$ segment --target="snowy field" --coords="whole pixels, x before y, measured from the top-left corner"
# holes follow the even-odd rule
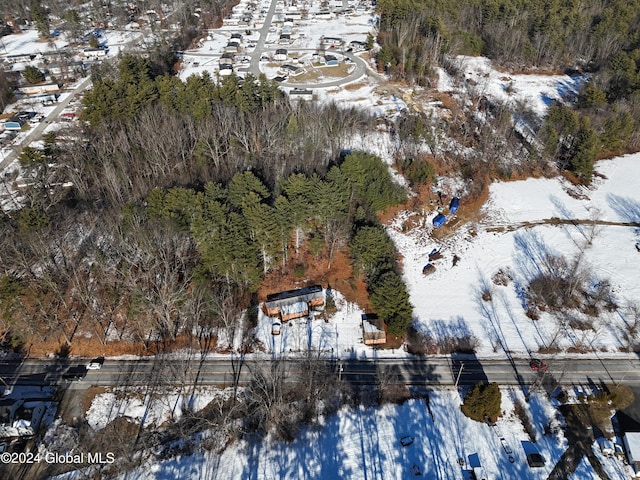
[[[615,352],[626,346],[621,340],[626,324],[626,308],[640,297],[640,255],[634,246],[640,239],[640,230],[624,223],[640,221],[640,192],[629,179],[640,175],[640,154],[598,162],[597,170],[601,176],[590,189],[580,189],[578,199],[574,187],[561,179],[539,179],[493,184],[480,221],[465,225],[442,240],[431,237],[433,212],[424,216],[422,226],[407,233],[401,232],[406,213],[398,217],[389,231],[404,260],[404,277],[409,288],[415,319],[425,332],[435,337],[473,335],[479,342],[477,353],[483,357],[504,355],[505,350],[521,355],[556,346],[564,350],[572,347]],[[590,284],[595,285],[606,280],[610,282],[614,299],[619,309],[613,312],[602,310],[599,317],[591,318],[575,313],[581,320],[592,322],[593,329],[575,330],[563,325],[547,312],[542,312],[539,320],[532,320],[525,315],[528,306],[524,293],[527,285],[540,271],[540,266],[546,254],[561,255],[569,260],[581,254],[580,264],[590,272]],[[428,261],[428,254],[435,248],[440,248],[444,258],[435,262],[438,271],[427,277],[422,275],[422,268]],[[513,279],[505,286],[494,285],[491,277],[501,269]],[[553,219],[584,221],[574,225],[570,223],[553,224]],[[482,301],[482,293],[488,289],[492,300]],[[454,254],[461,258],[455,267],[452,261]]]
[[[576,98],[580,85],[589,77],[585,75],[573,75],[510,74],[494,69],[490,59],[483,57],[458,56],[451,60],[456,69],[462,73],[463,80],[455,80],[442,68],[437,69],[439,77],[438,90],[444,92],[457,93],[465,90],[477,97],[486,96],[514,107],[519,103],[527,105],[530,109],[542,117],[553,101],[570,100]]]
[[[555,408],[544,395],[533,394],[526,404],[523,392],[513,389],[502,389],[502,409],[504,414],[494,427],[465,418],[459,407],[461,399],[457,391],[439,389],[429,393],[428,402],[423,399],[411,400],[402,405],[387,405],[380,408],[346,407],[336,414],[325,419],[322,428],[303,431],[291,444],[268,439],[261,443],[242,441],[232,444],[220,455],[205,451],[169,460],[151,461],[141,468],[120,477],[130,480],[219,479],[283,480],[306,479],[398,479],[415,478],[418,471],[427,479],[469,480],[473,466],[481,465],[490,479],[545,479],[566,449],[568,444],[559,427],[561,419],[557,418]],[[625,479],[629,472],[619,458],[602,458],[595,443],[594,450],[612,480]],[[525,408],[535,431],[534,438],[528,436],[514,410],[514,401],[519,401]],[[577,480],[597,479],[590,465],[584,461],[571,478]],[[545,467],[532,469],[527,464],[525,454],[538,451],[546,461]],[[69,480],[80,476],[64,475],[55,480]],[[94,415],[101,409],[96,406]]]

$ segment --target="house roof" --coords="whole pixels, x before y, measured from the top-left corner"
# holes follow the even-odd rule
[[[294,314],[302,313],[306,313],[309,309],[308,302],[300,301],[294,303],[282,305],[280,307],[280,312],[283,317],[288,316]]]
[[[640,432],[626,432],[625,435],[626,442],[628,449],[629,456],[634,459],[634,461],[640,460]]]
[[[318,285],[312,285],[314,286],[305,287],[298,289],[289,290],[267,295],[267,301],[278,300],[296,297],[301,295],[312,294],[322,294],[322,286]]]

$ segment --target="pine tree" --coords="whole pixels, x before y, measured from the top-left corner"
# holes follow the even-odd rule
[[[312,209],[310,190],[311,192],[311,182],[304,174],[292,174],[282,183],[282,191],[288,200],[289,206],[291,223],[295,229],[295,244],[296,254],[299,254],[299,249],[303,235],[303,230],[311,215],[311,207]]]
[[[31,17],[35,25],[36,29],[39,33],[42,38],[50,38],[49,21],[48,14],[45,8],[41,4],[41,0],[32,0],[30,6],[31,13]]]
[[[367,282],[370,290],[370,300],[373,307],[380,317],[386,321],[388,332],[395,336],[400,337],[405,335],[408,327],[412,320],[412,310],[405,284],[399,276],[393,271],[387,271],[380,276],[375,283]]]
[[[479,422],[483,422],[487,421],[495,422],[501,414],[501,393],[497,382],[486,384],[482,382],[478,382],[466,395],[461,409],[464,414],[468,417]]]
[[[392,269],[395,256],[395,249],[393,244],[384,230],[381,226],[365,226],[357,230],[349,245],[351,254],[354,259],[354,265],[357,271],[363,271],[368,272],[374,269],[384,268],[386,270]]]
[[[251,171],[241,173],[237,173],[232,179],[228,186],[228,200],[234,207],[241,208],[251,193],[258,198],[258,201],[268,198],[270,194],[267,188],[260,179],[255,176]]]

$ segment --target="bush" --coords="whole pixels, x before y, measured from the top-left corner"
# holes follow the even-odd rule
[[[407,350],[414,355],[429,355],[440,354],[463,353],[474,353],[478,345],[478,341],[476,337],[469,335],[459,337],[449,336],[436,338],[428,336],[419,330],[412,323],[407,330]]]
[[[43,73],[37,68],[30,65],[28,65],[23,72],[23,75],[26,81],[31,84],[35,84],[40,83],[45,81],[45,77]]]
[[[464,403],[461,407],[462,412],[468,417],[474,420],[481,422],[487,421],[495,422],[501,414],[501,393],[498,384],[494,382],[487,384],[479,381],[467,394],[464,399]]]
[[[299,279],[305,278],[304,277],[306,272],[306,268],[303,264],[299,264],[295,266],[294,271],[294,276]]]

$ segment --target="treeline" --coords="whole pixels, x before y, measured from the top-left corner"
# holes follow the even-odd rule
[[[381,47],[377,55],[378,66],[395,78],[426,85],[433,81],[436,67],[443,67],[454,76],[460,73],[458,64],[449,60],[453,54],[486,55],[497,64],[512,70],[587,70],[591,78],[583,85],[576,101],[552,106],[546,119],[542,120],[521,109],[515,113],[530,126],[537,139],[525,138],[526,156],[531,160],[514,171],[515,162],[488,158],[485,152],[503,157],[499,150],[506,148],[515,158],[522,157],[521,147],[515,145],[511,126],[512,113],[504,114],[504,106],[485,98],[475,98],[467,119],[455,118],[455,123],[447,122],[448,135],[468,144],[471,137],[483,137],[473,148],[483,153],[484,163],[492,163],[490,175],[509,176],[513,173],[539,173],[548,169],[545,162],[573,173],[577,181],[587,183],[592,179],[594,160],[640,150],[640,111],[638,99],[640,94],[640,49],[637,42],[640,22],[640,0],[595,3],[548,1],[463,0],[458,2],[426,0],[381,1],[377,4],[381,16],[378,40]],[[428,119],[426,131],[421,123],[412,120],[398,125],[410,131],[425,130],[424,138],[436,156],[438,145],[433,140],[439,128],[437,120]],[[399,166],[413,176],[425,177],[424,163],[408,164]],[[465,176],[476,177],[482,173],[477,167],[463,162],[458,167]],[[472,117],[476,109],[483,110],[487,121],[479,122]],[[480,130],[486,130],[488,135],[478,135]]]
[[[636,0],[617,0],[585,3],[577,1],[548,0],[542,1],[508,0],[379,0],[378,9],[381,16],[378,40],[382,48],[378,55],[378,65],[396,76],[420,83],[428,83],[430,74],[443,54],[463,54],[488,56],[500,64],[513,69],[538,68],[603,68],[618,52],[633,50],[637,42],[640,2]]]
[[[176,185],[201,185],[210,181],[226,183],[237,173],[250,169],[271,188],[293,172],[324,174],[339,155],[347,139],[356,134],[372,130],[373,118],[359,110],[304,103],[293,105],[286,101],[274,82],[249,76],[243,80],[231,75],[219,82],[207,75],[193,76],[183,82],[172,76],[155,74],[150,60],[125,55],[114,70],[104,69],[96,74],[94,89],[85,96],[85,118],[91,122],[92,128],[82,134],[85,141],[70,149],[66,156],[77,195],[86,200],[103,199],[114,205],[143,200],[154,187],[167,188]]]
[[[20,158],[21,178],[5,178],[5,182],[19,182],[21,208],[1,217],[0,341],[14,346],[51,341],[72,345],[78,334],[87,334],[106,345],[122,340],[152,351],[172,344],[184,332],[195,347],[207,349],[225,332],[224,338],[234,338],[240,310],[246,306],[267,271],[286,267],[291,258],[303,249],[326,259],[329,270],[336,251],[346,248],[358,229],[377,224],[376,213],[405,199],[404,189],[392,182],[387,168],[379,158],[363,153],[340,154],[349,136],[374,130],[372,118],[356,110],[306,104],[290,105],[270,81],[230,78],[218,83],[208,76],[194,77],[183,83],[155,72],[149,60],[124,56],[115,71],[98,71],[94,89],[85,99],[87,125],[46,137],[43,148],[25,148]],[[393,326],[409,320],[410,308],[407,301],[398,312],[378,301]],[[393,288],[399,287],[395,257],[384,260],[387,277],[395,274]],[[384,289],[369,282],[371,292],[384,299]]]

